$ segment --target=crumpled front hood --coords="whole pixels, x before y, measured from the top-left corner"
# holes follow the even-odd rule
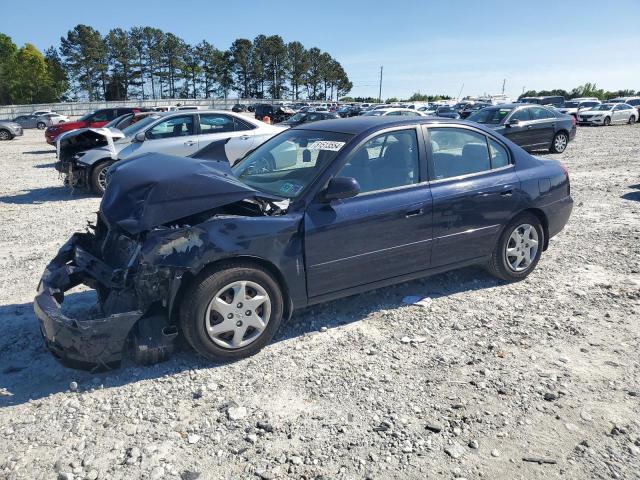
[[[167,155],[156,153],[148,153],[132,159],[118,162],[108,170],[108,185],[101,203],[101,213],[109,225],[117,225],[132,235],[155,227],[199,213],[246,199],[258,197],[268,199],[281,200],[281,198],[259,192],[239,181],[233,174],[228,162],[223,162]]]
[[[114,145],[114,141],[121,139],[125,137],[124,133],[118,129],[101,127],[103,128],[83,128],[65,132],[58,136],[56,140],[56,145],[57,155],[60,160],[67,160],[75,154],[79,152],[101,147],[105,147],[113,159],[117,154],[117,150]]]

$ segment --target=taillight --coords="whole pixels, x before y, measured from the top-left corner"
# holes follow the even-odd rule
[[[572,115],[572,125],[575,126],[576,126],[577,120],[576,122],[576,117]]]

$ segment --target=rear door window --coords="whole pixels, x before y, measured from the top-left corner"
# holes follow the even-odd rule
[[[232,118],[226,115],[216,114],[199,114],[200,122],[200,134],[207,134],[231,132],[235,130],[234,122]]]
[[[544,120],[548,119],[555,118],[555,115],[553,113],[546,109],[541,107],[532,107],[529,109],[533,120]]]
[[[431,176],[433,180],[439,180],[477,173],[491,170],[491,159],[486,136],[477,132],[466,129],[446,127],[442,128],[428,128],[432,154],[432,168]],[[496,153],[496,162],[498,162],[499,153]]]

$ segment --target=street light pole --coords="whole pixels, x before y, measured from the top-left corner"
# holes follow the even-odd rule
[[[379,96],[378,98],[380,104],[381,102],[381,98],[382,84],[383,66],[381,66],[380,69],[380,73],[379,90]]]

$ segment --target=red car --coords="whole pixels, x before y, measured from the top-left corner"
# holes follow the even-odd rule
[[[90,113],[86,114],[76,121],[61,123],[48,127],[45,131],[46,142],[51,145],[55,145],[56,138],[64,132],[81,128],[93,128],[102,127],[115,118],[128,113],[136,113],[142,111],[142,109],[136,108],[129,108],[120,107],[116,108],[110,108],[100,109]]]

